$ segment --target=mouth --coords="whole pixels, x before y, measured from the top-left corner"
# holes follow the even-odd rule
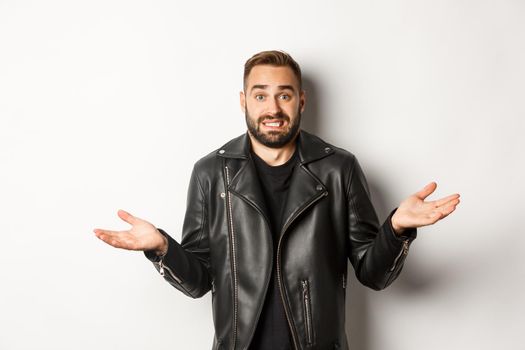
[[[270,120],[266,120],[263,122],[262,123],[265,128],[272,130],[277,130],[282,128],[286,123],[286,121],[281,119],[272,119]]]

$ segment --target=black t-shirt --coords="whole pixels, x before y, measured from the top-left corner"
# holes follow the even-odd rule
[[[277,166],[271,166],[266,163],[252,151],[251,154],[258,174],[261,187],[265,198],[266,206],[272,233],[274,258],[273,270],[269,284],[263,308],[249,349],[252,350],[288,350],[292,348],[291,343],[292,341],[279,289],[276,272],[276,259],[277,245],[281,231],[283,218],[282,213],[293,171],[298,162],[297,148],[292,157],[284,164]]]

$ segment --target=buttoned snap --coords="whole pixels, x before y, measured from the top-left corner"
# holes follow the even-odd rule
[[[222,149],[220,150],[219,151],[220,154],[224,154],[225,152],[226,151]]]
[[[331,150],[331,148],[329,147],[327,147],[324,149],[325,153],[329,153]]]
[[[316,190],[320,191],[324,189],[322,185],[317,185]]]
[[[221,192],[220,195],[221,198],[225,198],[225,193],[223,192]]]

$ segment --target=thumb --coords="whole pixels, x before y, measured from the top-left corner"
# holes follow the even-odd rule
[[[436,182],[431,182],[428,184],[422,189],[414,194],[416,196],[420,199],[423,200],[427,197],[432,193],[434,192],[437,186]]]
[[[126,211],[119,209],[117,214],[121,219],[130,224],[133,225],[138,222],[138,218],[135,217]]]

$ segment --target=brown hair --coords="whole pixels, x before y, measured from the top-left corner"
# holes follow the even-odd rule
[[[264,51],[257,53],[247,60],[244,67],[244,74],[243,78],[244,88],[246,88],[246,82],[247,78],[251,71],[254,66],[259,65],[269,65],[278,67],[285,66],[291,68],[297,78],[299,83],[299,87],[302,88],[302,81],[301,70],[299,64],[287,53],[283,51],[277,50],[273,50],[269,51]]]

